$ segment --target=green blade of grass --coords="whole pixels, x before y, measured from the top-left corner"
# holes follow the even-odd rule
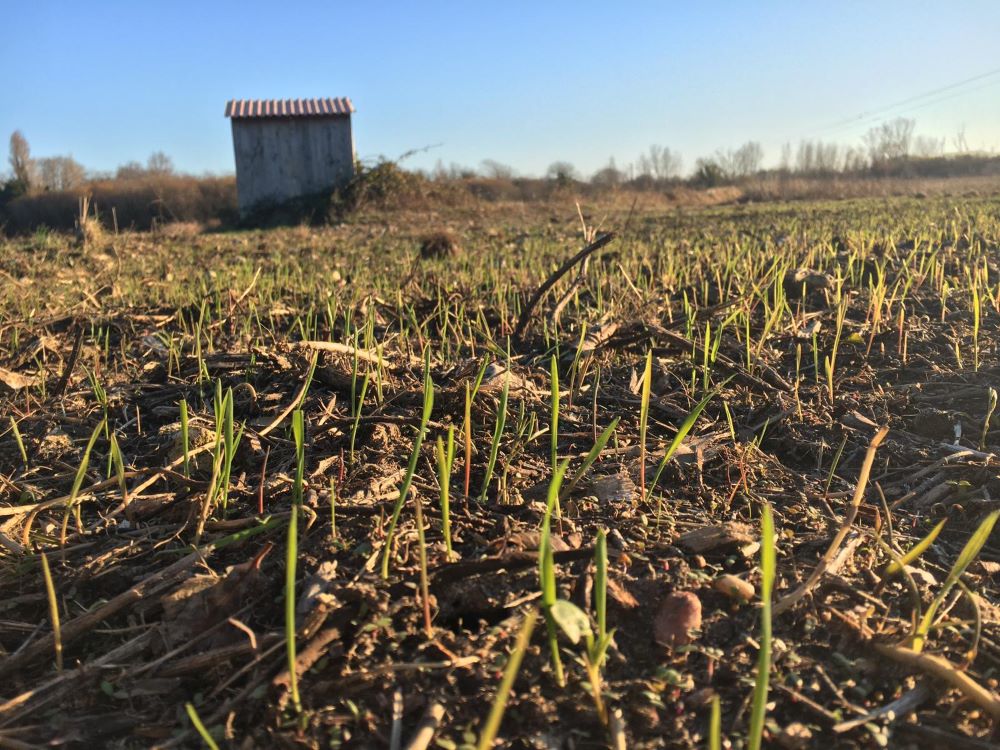
[[[601,434],[588,453],[585,457],[583,462],[566,487],[559,495],[570,495],[579,482],[595,462],[603,450],[620,421],[620,417],[615,417],[605,430]]]
[[[488,488],[494,471],[499,451],[500,443],[505,426],[507,413],[507,406],[509,397],[510,379],[509,358],[508,367],[504,375],[505,378],[500,400],[496,423],[491,445],[487,466],[479,496],[481,502],[486,500]]]
[[[942,519],[925,537],[916,544],[904,555],[897,561],[893,561],[887,567],[885,573],[888,576],[896,575],[902,571],[903,567],[910,564],[921,556],[927,548],[933,543],[944,527],[948,519]]]
[[[530,611],[526,617],[514,647],[509,657],[499,686],[488,716],[484,723],[477,746],[477,750],[487,750],[493,746],[501,724],[508,700],[533,632],[537,616],[536,612]]]
[[[292,427],[296,450],[296,468],[286,550],[285,609],[285,625],[286,647],[289,675],[289,690],[295,712],[301,714],[301,703],[298,688],[296,642],[296,573],[298,550],[298,513],[302,502],[303,492],[304,452],[304,418],[301,410],[295,410],[292,416]]]
[[[559,497],[560,489],[568,464],[568,458],[556,470],[549,485],[546,507],[541,528],[538,554],[539,564],[539,579],[542,596],[542,604],[545,617],[552,661],[557,683],[562,686],[565,681],[558,647],[556,625],[551,610],[558,598],[555,573],[554,556],[551,540],[551,518]]]
[[[206,746],[210,750],[219,750],[218,744],[214,740],[202,722],[193,704],[189,702],[185,704],[186,712],[192,724]]]
[[[710,402],[735,376],[730,376],[704,397],[687,416],[675,435],[658,465],[657,470],[652,481],[649,486],[647,495],[642,496],[646,501],[655,488],[666,466],[691,430],[706,407]]]
[[[933,624],[938,609],[968,567],[976,559],[989,538],[1000,514],[1000,510],[996,510],[987,516],[967,542],[951,570],[942,588],[935,597],[924,614],[913,637],[912,649],[919,653],[925,644],[927,636]]]
[[[424,398],[421,422],[416,435],[407,470],[400,488],[400,493],[393,511],[387,533],[381,561],[381,575],[382,579],[388,579],[391,553],[395,530],[415,473],[427,427],[433,409],[434,395],[434,386],[430,376],[430,353],[428,349],[425,354],[424,375]]]
[[[764,505],[761,528],[761,599],[762,603],[760,619],[760,645],[757,668],[757,674],[751,707],[751,715],[747,746],[751,750],[760,750],[762,741],[770,678],[772,634],[771,609],[772,590],[776,572],[776,560],[773,518],[770,506]]]
[[[43,552],[40,556],[51,621],[53,632],[55,659],[57,672],[63,670],[63,652],[58,601],[54,583],[47,557]]]

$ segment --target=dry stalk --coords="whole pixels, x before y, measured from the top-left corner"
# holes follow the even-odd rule
[[[917,652],[907,648],[889,644],[873,643],[872,645],[876,652],[901,664],[918,669],[946,683],[962,692],[964,696],[991,715],[994,721],[1000,720],[1000,700],[995,693],[985,688],[943,657],[932,654]]]
[[[773,614],[778,615],[792,607],[816,586],[833,561],[838,550],[850,531],[857,516],[878,447],[888,432],[888,426],[882,426],[873,438],[868,448],[861,468],[851,504],[842,525],[833,539],[829,547],[807,580],[795,590],[774,604]]]

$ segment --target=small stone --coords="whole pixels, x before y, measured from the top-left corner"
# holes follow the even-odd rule
[[[810,745],[813,736],[811,730],[803,724],[798,722],[793,722],[784,728],[776,739],[778,745],[787,750],[802,750]]]
[[[724,574],[714,581],[713,586],[715,590],[720,592],[739,602],[746,602],[752,600],[755,595],[755,588],[753,584],[732,574]]]
[[[699,709],[708,706],[716,695],[716,691],[712,688],[706,687],[697,690],[688,695],[685,701],[691,708]]]
[[[937,585],[937,580],[935,576],[927,570],[906,564],[905,570],[917,584],[927,587],[932,587]]]
[[[697,595],[688,591],[672,592],[663,599],[656,614],[653,626],[655,642],[663,646],[672,647],[688,644],[696,637],[691,632],[700,629],[702,622],[702,605]]]

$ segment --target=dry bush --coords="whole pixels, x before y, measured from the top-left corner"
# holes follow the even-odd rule
[[[840,199],[899,196],[926,197],[933,195],[963,195],[970,191],[978,191],[989,195],[1000,189],[1000,178],[992,176],[929,178],[876,178],[840,177],[824,178],[764,177],[748,181],[741,186],[742,200],[755,202]]]
[[[420,246],[420,255],[421,259],[429,259],[449,257],[455,257],[461,254],[461,247],[456,237],[451,233],[447,231],[438,231],[427,235],[422,240]]]
[[[152,229],[155,235],[167,239],[177,239],[194,237],[205,231],[205,227],[201,223],[193,221],[176,221],[178,222],[160,223],[155,223]]]
[[[75,231],[80,197],[85,194],[100,214],[100,220],[105,229],[114,228],[147,230],[158,224],[179,221],[208,222],[214,219],[232,224],[236,217],[236,199],[235,180],[230,177],[201,178],[178,176],[159,176],[141,180],[109,180],[92,182],[80,190],[68,191],[54,191],[19,197],[9,203],[4,210],[7,231],[11,233],[30,232],[41,226],[67,231]]]
[[[334,192],[331,203],[331,212],[335,215],[366,209],[387,210],[421,207],[424,203],[426,179],[421,175],[403,170],[396,162],[385,160],[372,167],[360,165],[355,176],[346,187]]]
[[[75,229],[77,241],[85,247],[93,245],[103,240],[104,234],[96,208],[91,206],[89,196],[82,196],[78,202],[78,211]]]

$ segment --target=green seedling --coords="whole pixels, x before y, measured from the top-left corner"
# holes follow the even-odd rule
[[[556,470],[558,463],[558,446],[559,424],[560,397],[558,360],[554,353],[551,358],[550,366],[551,382],[551,390],[550,433],[550,442],[551,466],[552,472]]]
[[[500,684],[489,714],[480,733],[477,750],[490,750],[493,746],[500,727],[508,700],[533,632],[537,617],[536,613],[532,611],[526,616],[514,648],[508,658]]]
[[[357,432],[359,427],[362,414],[362,407],[368,388],[370,380],[370,373],[366,371],[357,400],[353,402],[352,409],[352,423],[349,446],[349,462],[353,467],[355,456],[355,445]]]
[[[942,519],[927,535],[916,544],[905,554],[897,560],[895,560],[888,565],[885,572],[886,577],[892,576],[903,572],[905,567],[911,564],[919,558],[930,546],[936,539],[947,523],[947,519]]]
[[[749,731],[747,745],[750,750],[760,750],[762,742],[764,725],[766,715],[771,663],[772,637],[772,592],[776,571],[775,537],[772,512],[769,505],[765,505],[762,513],[760,558],[761,568],[761,585],[760,644],[758,658],[756,682],[751,705]]]
[[[47,557],[43,551],[40,555],[47,600],[49,605],[50,618],[52,626],[56,668],[58,672],[63,670],[63,647],[62,643],[58,600],[52,575]]]
[[[990,387],[988,390],[988,401],[986,414],[983,422],[983,426],[979,444],[979,451],[986,451],[987,438],[989,431],[991,418],[997,406],[998,396],[996,389]]]
[[[440,505],[442,520],[442,534],[444,539],[446,551],[446,559],[451,560],[453,555],[450,520],[450,487],[451,475],[455,457],[454,427],[449,426],[446,443],[438,436],[436,444],[436,456],[440,494]]]
[[[502,389],[496,423],[492,439],[488,462],[479,496],[480,503],[486,500],[488,488],[494,471],[499,451],[500,443],[506,421],[510,382],[510,360],[508,355],[507,368],[504,374],[504,384]]]
[[[610,728],[609,717],[602,693],[602,679],[601,670],[613,637],[613,631],[608,631],[606,625],[607,560],[604,532],[600,531],[595,546],[595,559],[594,604],[598,622],[597,635],[593,632],[588,615],[573,603],[565,600],[558,599],[548,607],[551,618],[575,646],[583,640],[584,645],[581,661],[585,669],[592,696],[599,719],[606,728]]]
[[[546,509],[542,523],[539,545],[539,578],[542,595],[542,609],[545,617],[552,664],[556,681],[559,686],[565,685],[565,678],[559,650],[556,629],[557,623],[552,611],[558,599],[555,574],[554,555],[551,540],[551,517],[559,497],[561,484],[568,465],[567,459],[556,470],[549,485]]]
[[[848,439],[848,436],[845,434],[840,443],[834,455],[824,487],[824,497],[828,497],[835,473]]]
[[[646,440],[652,373],[652,352],[650,351],[646,356],[641,385],[639,436],[640,464],[639,468],[640,484],[640,496],[644,498],[646,494],[646,484],[645,480],[646,468]]]
[[[604,449],[618,425],[621,417],[615,417],[610,424],[606,427],[585,457],[583,462],[561,494],[556,498],[557,510],[558,508],[559,496],[570,495],[581,480],[586,474]]]
[[[672,440],[658,466],[652,482],[649,488],[650,495],[657,485],[664,469],[692,429],[705,408],[716,395],[731,381],[734,376],[730,376],[699,401],[685,419]],[[648,501],[648,495],[643,495],[643,502]]]
[[[208,731],[201,720],[194,705],[189,702],[185,704],[185,709],[190,721],[206,746],[210,750],[219,750],[219,746]]]
[[[971,563],[976,559],[989,538],[995,524],[1000,514],[1000,510],[991,513],[985,518],[975,532],[966,543],[952,568],[944,584],[924,613],[913,635],[912,642],[912,649],[917,652],[922,651],[929,633],[934,623],[939,608]]]
[[[722,750],[721,713],[721,705],[719,697],[717,693],[712,699],[709,732],[709,750]]]
[[[182,453],[183,459],[182,470],[185,477],[190,478],[190,446],[188,405],[186,400],[182,399],[179,405],[180,415],[180,427],[182,446]]]
[[[391,555],[396,527],[414,476],[433,407],[434,397],[434,387],[430,374],[430,352],[428,348],[425,352],[424,365],[424,396],[421,422],[416,435],[413,448],[404,478],[399,490],[399,496],[393,510],[386,536],[381,563],[381,575],[382,579],[388,579]]]
[[[11,426],[11,430],[20,453],[25,470],[27,470],[29,466],[28,456],[23,438],[19,429],[18,424],[14,417],[10,416],[9,418]]]
[[[60,534],[60,547],[65,546],[70,515],[76,515],[77,529],[82,533],[83,528],[79,510],[78,496],[88,469],[91,453],[98,438],[104,431],[107,419],[102,419],[100,423],[96,426],[89,439],[77,470],[66,506]]]
[[[298,553],[298,515],[303,501],[305,432],[303,412],[297,409],[292,415],[292,431],[295,444],[296,466],[286,552],[285,605],[285,628],[286,650],[289,674],[289,691],[294,709],[297,714],[301,713],[302,707],[298,688],[297,667],[296,624],[295,614],[296,606],[296,573]]]

